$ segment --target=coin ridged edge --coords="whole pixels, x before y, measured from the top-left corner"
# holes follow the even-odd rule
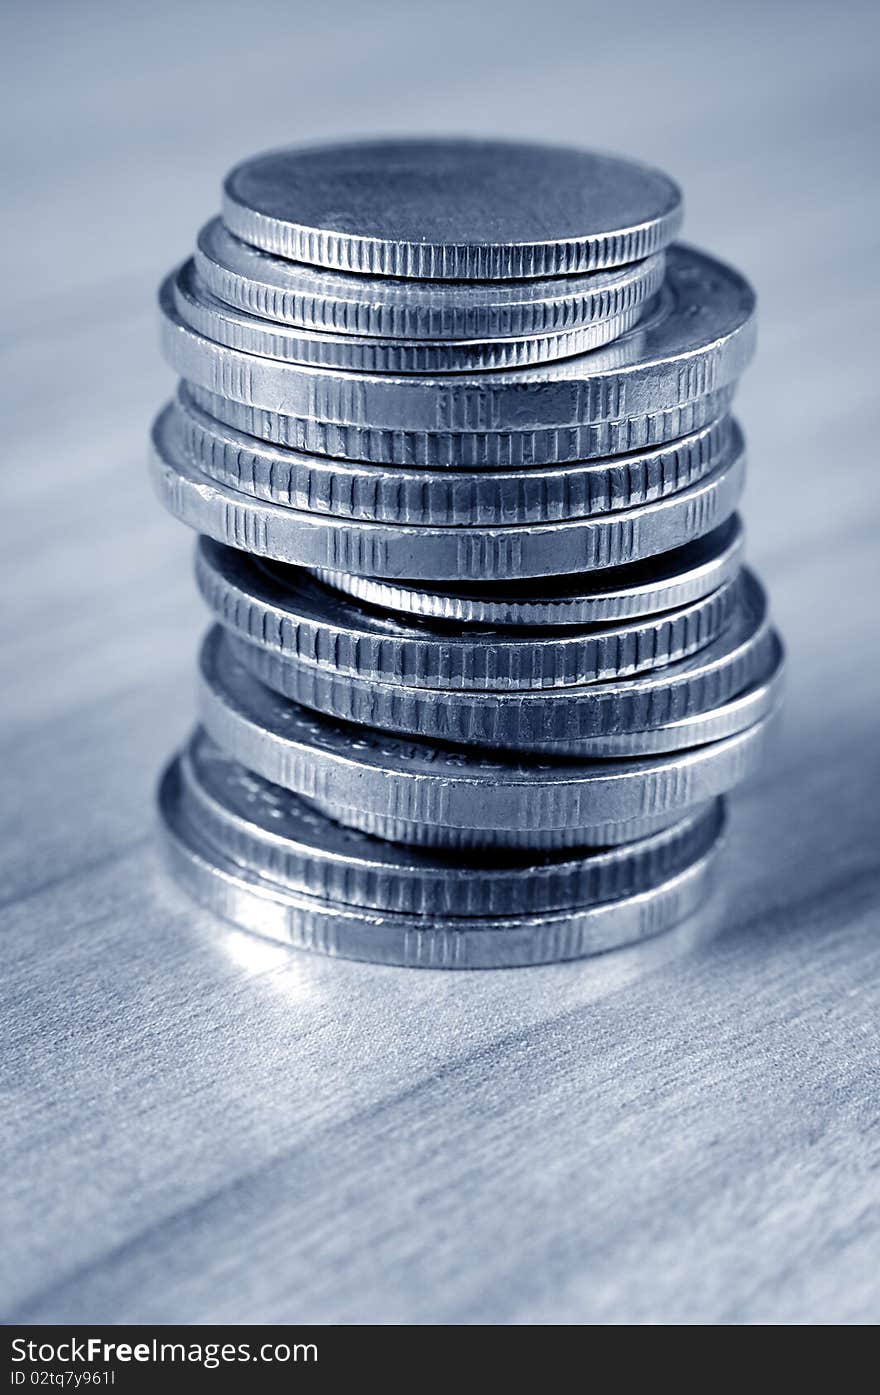
[[[263,879],[249,876],[233,863],[222,864],[199,844],[198,835],[176,816],[173,785],[167,774],[160,790],[160,814],[166,854],[175,877],[199,902],[238,926],[297,948],[335,956],[419,968],[497,968],[556,962],[602,952],[644,939],[671,928],[696,910],[711,889],[711,877],[722,842],[720,837],[708,853],[674,878],[638,895],[578,910],[485,923],[461,918],[458,924],[363,911],[288,892]]]
[[[516,752],[532,752],[552,741],[563,752],[567,744],[579,744],[597,736],[649,731],[718,707],[750,684],[778,641],[768,623],[750,643],[742,646],[724,664],[719,663],[690,679],[684,675],[668,682],[660,669],[657,682],[616,694],[606,690],[593,695],[589,685],[527,692],[492,693],[425,690],[353,678],[287,659],[228,633],[231,650],[252,675],[278,695],[306,708],[357,725],[366,725],[404,737]],[[621,685],[634,680],[620,679],[611,682]]]
[[[458,435],[489,427],[503,430],[509,417],[522,423],[523,432],[556,432],[679,410],[738,379],[751,357],[754,337],[753,319],[747,319],[715,341],[591,375],[540,379],[540,373],[555,368],[553,364],[515,370],[429,375],[370,373],[265,357],[221,344],[186,325],[176,310],[169,278],[160,289],[161,344],[166,361],[180,376],[221,397],[262,410],[315,421],[325,426],[404,436]],[[588,354],[564,360],[566,365],[591,359]]]
[[[299,266],[316,288],[276,285],[253,274],[225,265],[210,246],[211,224],[201,231],[193,257],[200,277],[215,297],[236,308],[265,319],[304,328],[389,339],[477,339],[518,338],[562,332],[609,319],[645,305],[662,284],[666,255],[661,251],[642,261],[592,274],[598,278],[618,276],[616,283],[591,287],[580,278],[557,278],[539,284],[547,288],[545,297],[491,302],[496,283],[468,282],[468,289],[483,289],[486,298],[482,305],[443,304],[443,291],[457,283],[435,282],[424,286],[424,301],[418,301],[423,282],[406,281],[405,294],[397,304],[392,298],[401,281],[363,278],[362,300],[357,300],[360,278],[352,273],[352,285],[333,294],[332,281],[322,295],[319,278],[329,271],[280,260],[281,273],[294,282]],[[535,283],[517,282],[509,285],[530,287]]]
[[[259,440],[206,414],[181,383],[173,409],[184,451],[198,470],[231,489],[283,507],[369,521],[419,525],[476,526],[567,521],[641,506],[682,490],[711,473],[739,429],[729,415],[711,422],[695,433],[657,447],[616,458],[518,470],[436,470],[340,460],[306,454]]]
[[[370,766],[368,762],[293,741],[270,729],[238,705],[211,667],[217,646],[217,637],[210,632],[202,652],[198,705],[203,725],[215,741],[245,766],[311,800],[346,806],[354,802],[341,794],[337,783],[344,775],[358,787],[358,806],[393,818],[474,827],[550,828],[622,821],[684,809],[726,792],[752,771],[760,757],[772,715],[735,736],[682,753],[645,760],[553,763],[548,757],[524,778],[521,766],[511,767],[511,779],[504,781],[502,764],[480,765],[476,751],[473,765],[431,772]],[[240,643],[228,641],[233,657]]]
[[[536,598],[500,600],[494,597],[425,590],[410,583],[389,581],[319,568],[313,574],[326,585],[337,589],[367,605],[410,618],[469,626],[507,627],[608,624],[684,606],[725,584],[740,569],[745,540],[739,516],[734,513],[728,521],[730,535],[721,554],[676,575],[669,573],[663,582],[634,582],[628,594],[624,584],[606,591],[582,591],[591,574],[572,575],[570,591],[541,597],[538,581]]]
[[[625,759],[669,754],[733,736],[755,724],[780,706],[785,671],[784,648],[776,630],[770,634],[766,664],[755,675],[751,683],[718,706],[660,726],[632,732],[614,733],[571,742],[532,742],[529,748],[539,758],[544,755],[590,759]]]
[[[196,546],[195,577],[202,599],[219,622],[241,638],[300,663],[359,678],[429,689],[463,689],[479,691],[538,690],[623,678],[668,664],[697,652],[719,636],[733,613],[738,599],[737,578],[684,607],[594,632],[562,630],[512,639],[501,630],[496,636],[432,632],[428,625],[408,627],[405,619],[396,622],[399,631],[370,629],[369,616],[343,594],[324,590],[308,574],[286,584],[235,551],[203,537]]]
[[[423,691],[375,681],[363,682],[286,660],[216,627],[215,646],[223,633],[230,654],[271,691],[306,708],[342,720],[415,739],[503,750],[533,750],[536,742],[573,743],[597,737],[658,729],[720,707],[757,681],[778,657],[780,642],[770,624],[765,595],[751,574],[745,573],[743,595],[747,610],[735,635],[728,630],[709,652],[653,673],[570,689],[499,693]]]
[[[180,322],[202,338],[232,351],[289,365],[348,372],[399,375],[460,374],[530,367],[585,353],[613,342],[637,324],[643,307],[638,302],[604,319],[568,329],[537,335],[467,341],[390,340],[324,330],[312,330],[265,321],[205,296],[206,289],[192,284],[194,263],[190,260],[166,280]]]
[[[423,432],[387,430],[373,426],[361,427],[311,417],[290,415],[251,406],[205,388],[183,376],[189,393],[204,410],[221,421],[269,443],[299,451],[354,461],[443,469],[519,469],[534,465],[561,465],[619,455],[666,444],[697,431],[728,412],[735,393],[735,382],[678,406],[578,426],[517,430],[501,429]]]
[[[335,821],[374,837],[405,845],[454,853],[506,850],[528,855],[535,853],[551,854],[583,848],[600,849],[640,840],[671,828],[680,821],[681,815],[667,814],[596,824],[583,828],[568,826],[556,829],[474,829],[450,827],[391,817],[326,801],[311,800],[315,807]]]
[[[683,214],[680,204],[649,222],[611,233],[598,233],[546,243],[501,244],[392,242],[383,239],[315,229],[284,222],[247,207],[231,194],[228,179],[222,194],[222,218],[228,229],[243,241],[291,261],[369,275],[430,280],[466,280],[482,281],[541,278],[600,270],[640,261],[669,245],[680,228]]]
[[[719,833],[724,818],[720,800],[672,826],[621,849],[563,854],[555,858],[540,852],[507,867],[487,866],[485,859],[439,860],[434,868],[424,853],[415,865],[407,866],[407,852],[399,850],[394,859],[371,857],[368,836],[343,854],[321,842],[287,836],[230,807],[205,781],[200,762],[200,744],[198,732],[176,758],[180,808],[208,848],[215,847],[223,857],[300,894],[390,913],[467,916],[512,916],[581,908],[647,890],[681,871],[696,858],[703,855]],[[242,769],[242,774],[254,787],[252,808],[256,808],[261,786],[283,799],[293,800],[308,811],[308,802]],[[313,812],[312,817],[333,828],[328,816]]]
[[[674,548],[712,530],[734,511],[742,489],[745,468],[744,449],[686,490],[632,511],[548,524],[512,525],[494,529],[437,529],[351,522],[262,502],[227,488],[200,472],[186,455],[173,407],[168,406],[158,416],[153,429],[152,473],[159,497],[172,514],[196,530],[245,551],[310,568],[322,567],[365,575],[452,580],[515,578],[618,567]]]

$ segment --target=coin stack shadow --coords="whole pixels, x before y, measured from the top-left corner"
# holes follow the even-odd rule
[[[676,924],[698,908],[709,890],[724,822],[723,795],[760,763],[781,692],[782,652],[759,581],[742,566],[743,437],[728,408],[754,344],[754,295],[738,273],[700,252],[670,243],[680,225],[680,193],[669,178],[642,166],[580,152],[506,143],[398,141],[277,152],[240,164],[225,181],[223,213],[200,232],[196,253],[161,288],[164,351],[183,381],[154,426],[153,472],[161,498],[174,515],[198,531],[196,579],[215,620],[200,657],[200,727],[163,776],[159,800],[171,867],[197,898],[237,924],[298,946],[376,962],[439,967],[515,966],[578,957],[640,939]]]

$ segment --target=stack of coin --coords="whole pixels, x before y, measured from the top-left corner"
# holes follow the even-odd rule
[[[568,149],[497,142],[393,141],[275,152],[243,162],[226,178],[222,215],[202,229],[195,254],[161,288],[164,351],[183,381],[154,426],[154,477],[166,507],[198,532],[196,581],[216,621],[200,654],[200,728],[163,777],[160,800],[171,865],[198,898],[239,924],[302,947],[379,962],[452,967],[515,966],[586,955],[660,932],[694,911],[708,892],[724,821],[723,795],[760,762],[780,694],[782,652],[759,581],[742,566],[743,435],[728,408],[754,345],[754,294],[736,271],[673,240],[681,220],[680,191],[664,174],[631,162]]]

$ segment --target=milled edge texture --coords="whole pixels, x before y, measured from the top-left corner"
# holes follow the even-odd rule
[[[486,864],[486,859],[438,857],[432,866],[430,853],[413,856],[400,848],[390,857],[376,858],[371,838],[353,831],[335,836],[352,838],[352,846],[342,853],[333,844],[331,819],[306,802],[246,770],[210,744],[207,777],[204,770],[205,734],[197,731],[177,758],[179,808],[209,850],[296,893],[392,913],[465,916],[506,916],[552,912],[599,903],[646,891],[679,872],[707,850],[719,833],[724,813],[718,800],[667,828],[621,848],[576,852],[549,857],[543,851],[505,866]],[[227,768],[238,769],[248,788],[251,817],[231,808],[210,782],[210,752],[213,747]],[[302,837],[287,837],[253,815],[263,800],[270,811],[278,802],[294,804],[294,828],[297,805],[307,816]],[[325,824],[325,834],[310,829],[310,821]]]
[[[442,299],[448,283],[436,282],[426,285],[424,303],[419,302],[420,281],[407,281],[398,303],[393,298],[401,283],[389,278],[363,279],[363,300],[357,300],[359,277],[351,273],[351,283],[334,294],[331,281],[322,295],[320,279],[325,271],[282,259],[279,264],[289,283],[273,285],[271,281],[225,265],[210,246],[210,224],[200,234],[194,257],[199,276],[215,297],[236,308],[265,319],[304,328],[393,339],[437,339],[518,338],[562,332],[616,316],[646,304],[662,285],[666,255],[661,251],[644,260],[598,274],[619,277],[618,283],[591,287],[580,278],[557,278],[537,284],[547,289],[544,297],[492,303],[493,282],[483,284],[483,304],[459,305]],[[294,284],[300,268],[309,287]],[[507,287],[532,287],[534,282],[510,282]],[[481,282],[469,282],[468,287],[479,292]]]
[[[433,923],[426,917],[404,917],[359,911],[335,903],[287,892],[264,879],[252,877],[233,863],[222,864],[201,846],[196,832],[178,817],[172,765],[163,778],[159,795],[164,847],[173,875],[193,897],[227,920],[243,928],[296,947],[329,955],[411,967],[438,968],[501,968],[555,962],[599,953],[666,931],[696,910],[709,892],[721,840],[683,872],[645,893],[581,910],[481,922],[471,919]]]
[[[615,232],[590,235],[548,243],[499,244],[390,242],[383,239],[312,229],[281,221],[241,204],[230,192],[226,183],[222,195],[222,218],[228,229],[241,240],[292,261],[370,275],[431,280],[470,280],[481,281],[541,278],[610,268],[641,260],[666,247],[679,232],[683,215],[681,204],[651,222]]]
[[[382,463],[342,461],[264,442],[204,412],[182,383],[173,409],[185,453],[200,472],[234,490],[283,507],[369,521],[414,525],[485,526],[564,521],[638,507],[685,489],[711,473],[729,447],[733,432],[740,430],[729,415],[710,422],[695,433],[657,447],[617,458],[495,471],[409,468]]]
[[[288,586],[236,551],[203,536],[196,545],[195,577],[202,598],[217,620],[240,637],[293,660],[359,678],[425,688],[502,691],[573,686],[643,673],[693,654],[718,638],[737,607],[739,590],[737,577],[685,606],[601,630],[577,633],[567,629],[512,638],[436,630],[429,623],[389,617],[384,632],[349,597],[326,590],[306,573]]]

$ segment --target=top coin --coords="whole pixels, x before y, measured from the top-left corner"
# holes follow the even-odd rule
[[[223,218],[228,228],[246,242],[298,262],[368,274],[430,279],[499,280],[577,273],[627,264],[664,248],[676,236],[682,217],[681,191],[667,175],[639,163],[571,148],[511,142],[449,139],[377,141],[275,151],[246,160],[231,171],[223,187]]]

